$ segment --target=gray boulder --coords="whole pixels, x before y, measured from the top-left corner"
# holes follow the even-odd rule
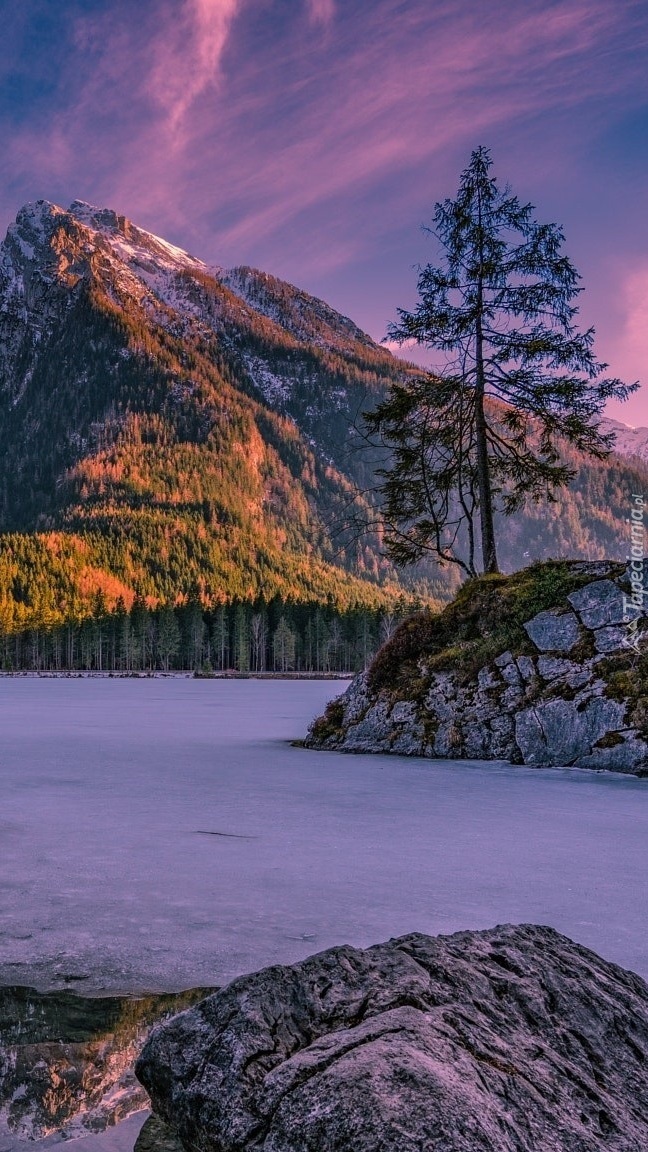
[[[180,1139],[187,1152],[563,1152],[637,1152],[648,1147],[648,986],[641,980],[546,927],[522,925],[434,938],[413,934],[364,950],[343,945],[290,967],[275,967],[244,977],[152,1032],[136,1067],[137,1074],[151,1096],[156,1113]]]
[[[595,696],[582,708],[575,702],[559,699],[551,699],[519,712],[516,717],[516,740],[522,754],[524,763],[531,765],[569,766],[590,755],[599,740],[611,731],[618,731],[623,727],[625,706],[619,702]],[[631,770],[628,763],[624,770]]]
[[[541,651],[569,652],[579,640],[580,632],[578,621],[573,612],[552,610],[548,610],[539,613],[530,621],[523,625],[529,637],[537,648]]]
[[[627,646],[628,638],[628,633],[626,627],[612,626],[605,626],[594,631],[593,635],[596,651],[600,653],[607,653],[621,650]]]
[[[546,681],[554,680],[567,675],[574,674],[579,672],[579,665],[567,660],[556,657],[548,656],[540,656],[537,662],[537,670],[541,678]]]
[[[619,585],[610,580],[601,580],[590,583],[566,597],[577,612],[583,624],[589,629],[597,629],[621,624],[624,619],[624,595]]]

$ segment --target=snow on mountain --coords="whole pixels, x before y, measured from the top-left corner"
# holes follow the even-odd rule
[[[0,431],[12,444],[11,523],[26,523],[24,504],[17,489],[16,469],[30,467],[26,461],[43,455],[40,436],[55,407],[61,427],[53,437],[59,450],[39,488],[30,495],[29,519],[53,503],[52,492],[77,459],[115,436],[127,410],[154,407],[156,415],[183,412],[181,434],[206,436],[222,410],[215,391],[209,404],[204,395],[220,380],[232,406],[232,387],[239,403],[259,403],[293,425],[293,432],[285,432],[300,449],[291,448],[287,466],[304,472],[301,452],[315,452],[322,467],[364,482],[368,465],[349,454],[356,414],[381,397],[389,383],[411,370],[326,303],[277,278],[247,267],[227,271],[212,266],[109,209],[76,200],[66,209],[42,199],[22,207],[0,246],[0,426]],[[260,414],[261,436],[278,435]],[[202,393],[194,377],[201,374],[208,381]],[[2,505],[2,471],[0,467],[0,510]]]
[[[110,246],[122,256],[126,263],[141,264],[145,267],[153,263],[168,269],[188,268],[207,272],[207,264],[161,238],[136,226],[124,216],[120,216],[111,209],[101,209],[76,199],[68,210],[71,215],[90,228],[101,233],[106,237]]]
[[[364,580],[391,574],[377,536],[358,543],[355,523],[374,516],[371,492],[382,456],[360,442],[360,415],[383,397],[388,386],[420,371],[400,360],[323,301],[271,275],[244,266],[227,271],[209,265],[113,211],[76,200],[66,209],[43,200],[23,207],[0,245],[0,527],[5,531],[55,530],[71,540],[75,533],[109,533],[118,568],[103,574],[164,598],[183,592],[177,573],[244,597],[276,570],[275,590],[318,589],[313,563],[340,564]],[[535,508],[508,522],[502,561],[513,568],[526,558],[578,554],[594,558],[624,550],[627,483],[615,476],[607,487],[607,464],[579,463],[582,491],[606,492],[585,525],[575,509],[580,493],[565,492],[560,516]],[[619,451],[648,456],[648,431],[614,425]],[[29,600],[36,569],[29,537],[23,574],[16,584],[16,612]],[[62,576],[45,580],[53,608],[70,597],[66,564],[61,562]],[[169,564],[158,562],[179,533]],[[241,572],[251,572],[259,583],[243,585]],[[355,521],[348,510],[357,499],[361,511]],[[325,596],[340,578],[336,567]],[[636,482],[636,461],[626,470]]]
[[[334,347],[353,341],[368,348],[376,348],[375,342],[349,318],[338,313],[322,300],[314,297],[268,274],[246,266],[242,266],[221,272],[219,279],[256,311],[293,332],[296,336],[321,346]]]
[[[0,316],[13,317],[15,326],[22,325],[24,338],[26,329],[37,330],[54,311],[60,318],[61,308],[70,304],[70,290],[91,275],[100,282],[107,295],[120,305],[129,299],[144,306],[155,321],[160,322],[159,303],[187,315],[194,313],[187,287],[187,276],[216,274],[205,263],[159,237],[136,226],[126,218],[109,209],[101,209],[76,199],[67,210],[44,200],[23,206],[0,247]],[[4,348],[0,347],[0,366],[10,350],[4,333]]]
[[[607,418],[602,421],[603,430],[614,434],[615,451],[620,455],[627,457],[637,457],[648,464],[648,427],[633,427],[612,419]]]
[[[227,270],[208,264],[162,238],[143,229],[115,211],[74,200],[67,210],[43,199],[23,206],[0,246],[0,387],[8,388],[17,402],[30,378],[36,346],[71,303],[70,290],[91,273],[118,307],[131,298],[156,324],[175,333],[180,329],[217,338],[225,345],[234,349],[256,390],[271,407],[289,415],[297,403],[303,416],[322,418],[326,412],[340,411],[346,401],[345,393],[330,386],[322,397],[318,385],[318,367],[303,361],[297,374],[287,355],[279,364],[276,351],[269,357],[262,341],[242,342],[238,332],[269,324],[298,349],[320,349],[332,356],[375,358],[384,373],[389,354],[347,317],[341,315],[323,301],[268,274],[246,266]],[[648,462],[648,428],[633,428],[614,420],[605,420],[604,427],[614,433],[616,452]],[[405,366],[395,359],[389,375]]]
[[[265,273],[245,267],[228,270],[210,265],[154,234],[146,231],[111,209],[100,208],[75,199],[67,210],[44,200],[23,206],[0,248],[0,313],[29,303],[29,285],[35,280],[44,285],[63,280],[69,285],[83,274],[90,261],[110,294],[133,295],[139,304],[151,297],[189,319],[200,320],[213,330],[224,313],[238,310],[243,320],[250,312],[268,319],[301,342],[335,350],[346,350],[352,343],[386,358],[389,354],[347,317],[342,316],[323,301]],[[206,300],[203,292],[205,277],[225,289],[228,300]],[[261,370],[262,392],[268,370]],[[279,391],[272,385],[268,391],[277,397]],[[164,322],[158,313],[155,321]]]
[[[210,265],[111,210],[75,200],[67,210],[43,200],[22,207],[0,247],[0,318],[10,321],[0,333],[0,379],[18,401],[32,372],[33,349],[43,331],[51,331],[71,302],[70,292],[84,279],[92,278],[119,308],[131,301],[146,312],[153,323],[175,334],[214,339],[235,355],[260,396],[278,412],[296,417],[295,405],[308,424],[307,435],[313,435],[313,420],[346,406],[346,392],[329,385],[322,393],[320,365],[312,360],[318,353],[343,359],[348,366],[375,363],[378,376],[399,374],[405,367],[350,320],[319,299],[272,276],[244,266],[227,271]],[[289,352],[291,343],[300,363]],[[20,363],[19,380],[14,368]]]

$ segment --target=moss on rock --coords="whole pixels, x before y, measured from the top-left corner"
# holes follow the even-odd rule
[[[565,561],[549,561],[535,564],[512,575],[485,575],[469,581],[462,587],[454,601],[440,613],[424,612],[406,619],[379,652],[368,674],[368,689],[373,694],[385,689],[398,690],[399,686],[408,688],[416,675],[418,662],[424,659],[431,671],[452,671],[459,683],[467,683],[475,677],[478,671],[506,649],[516,656],[533,654],[535,649],[524,629],[524,623],[539,613],[563,603],[568,595],[592,580],[591,564]],[[622,564],[609,564],[609,575],[620,577],[625,569]],[[592,642],[585,638],[582,643],[588,646],[587,656]]]
[[[622,652],[613,654],[600,663],[597,670],[606,683],[606,692],[609,697],[618,701],[626,701],[628,706],[628,716],[630,725],[638,730],[643,739],[648,739],[648,653],[638,655],[632,648]]]
[[[335,699],[328,704],[323,715],[314,722],[311,732],[312,738],[319,743],[325,743],[330,740],[337,739],[342,735],[344,723],[344,706],[341,699]]]

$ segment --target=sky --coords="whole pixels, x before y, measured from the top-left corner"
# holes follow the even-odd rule
[[[75,198],[112,208],[216,266],[249,264],[282,277],[325,299],[380,341],[400,308],[414,307],[418,266],[436,258],[433,239],[421,228],[431,220],[435,201],[454,194],[472,149],[483,144],[492,150],[495,176],[537,207],[537,218],[562,224],[568,253],[582,275],[581,322],[597,329],[596,351],[622,379],[647,381],[637,396],[609,413],[631,424],[648,424],[648,4],[642,0],[263,0],[0,0],[3,33],[0,43],[0,228],[3,232],[23,203],[44,198],[66,207]]]

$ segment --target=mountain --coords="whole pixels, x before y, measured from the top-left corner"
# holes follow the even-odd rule
[[[641,460],[644,464],[648,464],[648,427],[633,427],[609,418],[603,421],[605,431],[614,433],[615,450],[618,455],[626,457],[633,457]]]
[[[359,484],[371,477],[371,465],[353,449],[352,421],[392,380],[411,370],[322,302],[254,269],[215,270],[111,212],[74,201],[68,211],[43,201],[23,207],[0,249],[0,526],[5,533],[0,564],[5,624],[28,619],[34,611],[55,617],[83,610],[92,594],[130,603],[135,595],[172,600],[195,589],[207,601],[263,596],[378,605],[386,599],[376,582],[391,576],[376,535],[358,546],[350,534],[332,536]]]
[[[378,458],[363,446],[357,427],[361,411],[378,402],[391,382],[421,370],[396,358],[324,302],[272,276],[250,268],[213,268],[117,214],[76,201],[66,210],[43,200],[22,208],[0,247],[0,622],[7,630],[85,616],[95,604],[131,606],[136,595],[153,604],[197,596],[206,604],[273,598],[333,605],[339,609],[390,604],[400,590],[397,575],[383,554],[378,530],[357,538],[350,521],[376,521],[369,490]],[[534,507],[502,526],[502,560],[508,568],[545,555],[625,555],[628,492],[647,489],[648,469],[617,457],[603,464],[573,458],[578,480],[553,506]],[[428,567],[412,575],[426,579],[425,591],[446,597],[457,576]]]

